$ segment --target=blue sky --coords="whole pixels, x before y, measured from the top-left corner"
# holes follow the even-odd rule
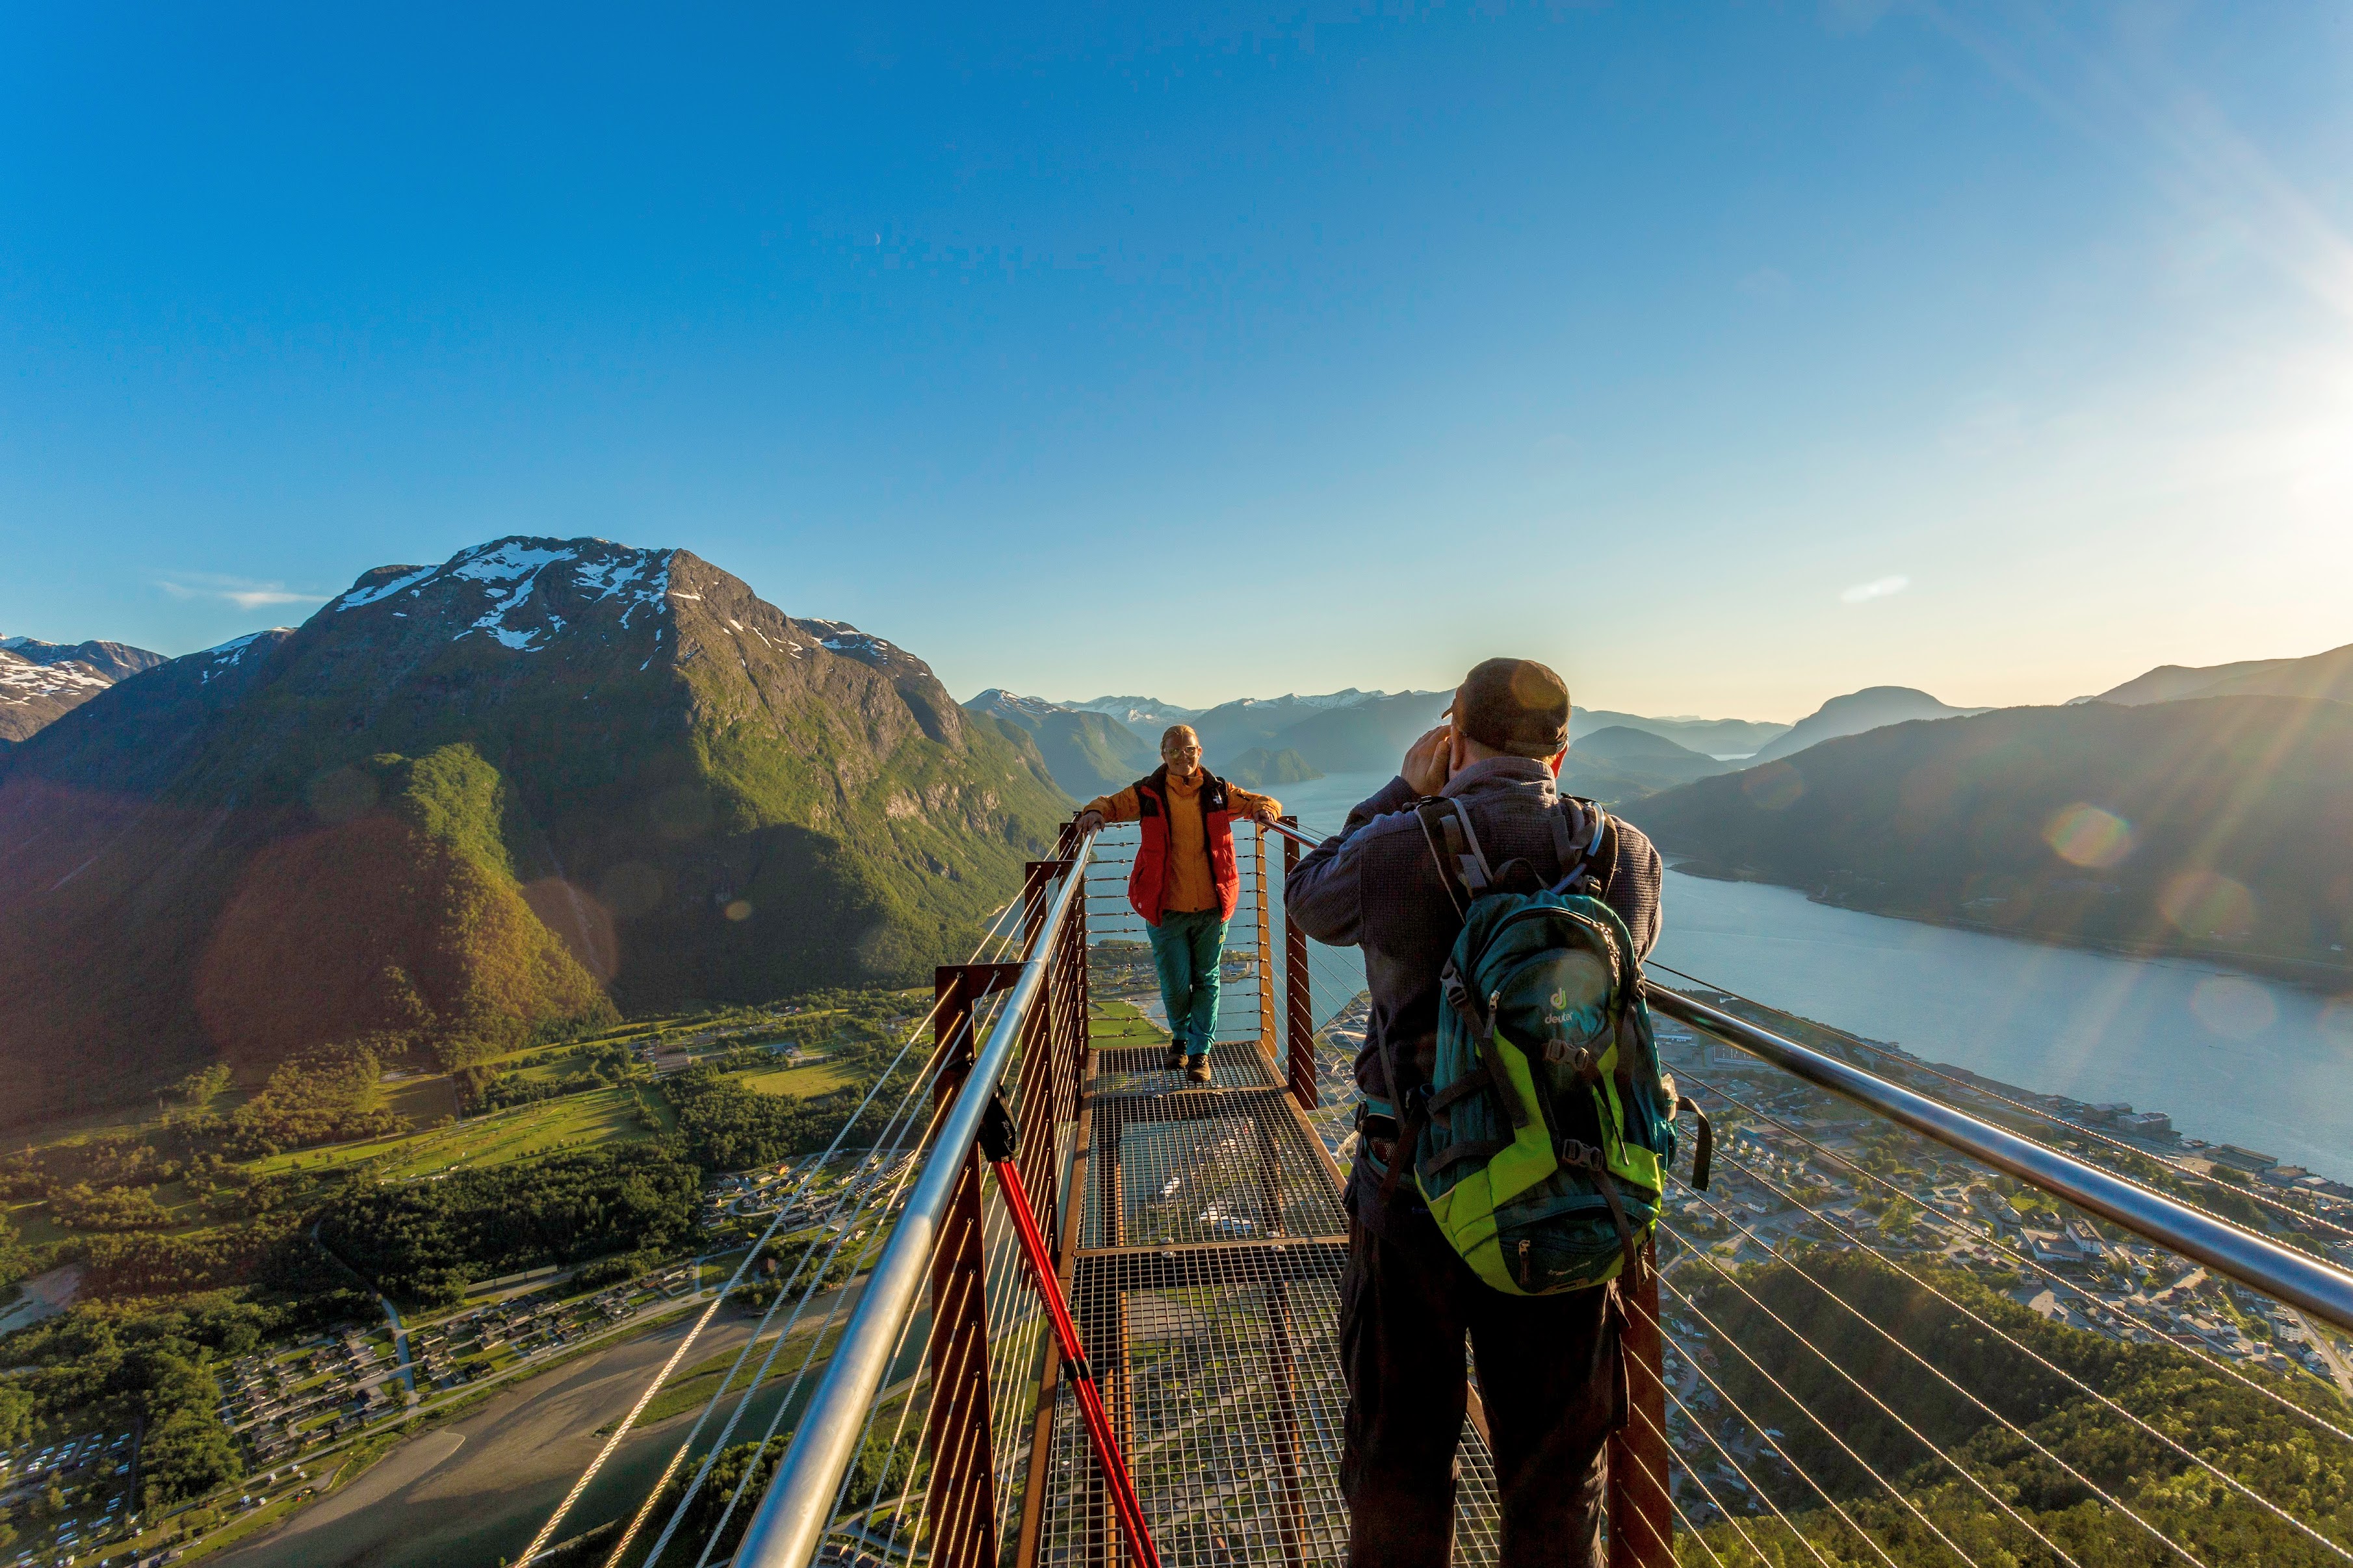
[[[2353,12],[2330,5],[1929,8],[1832,5],[1329,8],[818,8],[13,7],[0,83],[0,631],[188,650],[302,616],[363,570],[519,531],[687,546],[793,613],[852,620],[928,658],[952,688],[1214,700],[1341,687],[1440,687],[1490,651],[1546,656],[1591,706],[1790,719],[1855,686],[1900,681],[1967,704],[2061,700],[2158,664],[2311,653],[2353,634]]]

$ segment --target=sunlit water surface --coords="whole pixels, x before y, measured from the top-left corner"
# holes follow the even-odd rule
[[[1777,1007],[2032,1089],[2168,1112],[2186,1135],[2251,1147],[2340,1179],[2353,1178],[2353,1004],[2192,961],[2131,959],[1821,906],[1786,888],[1715,881],[1669,872],[1657,961]],[[1278,792],[1313,831],[1335,830],[1352,805],[1387,783],[1385,775],[1335,775]]]

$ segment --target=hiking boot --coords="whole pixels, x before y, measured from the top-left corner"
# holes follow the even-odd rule
[[[1187,1071],[1188,1079],[1194,1083],[1207,1085],[1212,1081],[1212,1074],[1207,1056],[1188,1058]]]
[[[1186,1067],[1187,1054],[1181,1043],[1171,1043],[1164,1066],[1166,1070],[1173,1072],[1181,1070]]]

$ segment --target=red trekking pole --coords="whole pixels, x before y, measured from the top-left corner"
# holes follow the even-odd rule
[[[1013,1218],[1035,1286],[1046,1304],[1062,1355],[1071,1371],[1074,1389],[1098,1464],[1117,1512],[1136,1568],[1162,1568],[1132,1478],[1114,1436],[1096,1381],[1056,1276],[1014,1157],[1018,1131],[999,1100],[993,1098],[978,1135],[981,1150],[997,1175],[1002,1194]]]

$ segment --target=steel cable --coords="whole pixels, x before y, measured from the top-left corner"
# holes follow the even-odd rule
[[[1812,1540],[1796,1528],[1769,1492],[1752,1477],[1725,1444],[1686,1405],[1680,1395],[1662,1379],[1662,1386],[1689,1426],[1706,1440],[1747,1490],[1761,1500],[1793,1538],[1809,1552],[1821,1568],[1833,1568]],[[1762,1437],[1765,1432],[1736,1408],[1679,1339],[1669,1333],[1656,1313],[1645,1313],[1648,1321],[1660,1332],[1662,1345],[1672,1344],[1697,1377],[1703,1380]],[[1723,1510],[1761,1562],[1772,1562],[1748,1535],[1742,1516]],[[1640,1303],[1631,1303],[1640,1310]]]
[[[936,997],[932,1008],[911,1030],[907,1040],[846,1121],[827,1152],[750,1248],[733,1274],[685,1336],[520,1556],[519,1563],[529,1563],[543,1550],[556,1531],[672,1372],[764,1251],[787,1213],[872,1100],[937,1014],[942,1001]],[[986,947],[1015,906],[1009,903],[986,928],[975,952]]]
[[[778,1206],[776,1216],[750,1249],[735,1274],[721,1290],[705,1316],[705,1322],[740,1282],[745,1272],[763,1252],[786,1216],[793,1212],[812,1182],[818,1176],[876,1097],[896,1071],[925,1028],[935,1019],[945,997],[935,997],[932,1008],[913,1026],[897,1055],[878,1077],[825,1151],[806,1167],[806,1173],[792,1194]],[[698,1416],[697,1422],[622,1536],[607,1563],[609,1568],[616,1568],[623,1554],[648,1518],[659,1495],[691,1447],[703,1423],[750,1352],[784,1293],[781,1289],[729,1373],[713,1399]],[[626,1434],[631,1429],[638,1415],[665,1380],[677,1359],[676,1354],[640,1397],[639,1401],[563,1502],[533,1545],[519,1561],[528,1563]],[[1001,952],[1009,932],[1008,919],[1020,905],[1018,900],[997,910],[972,953],[972,961],[977,961],[983,952]],[[924,1072],[919,1073],[907,1093],[912,1094],[930,1070],[928,1064]]]
[[[1686,1237],[1662,1223],[1662,1227],[1695,1256],[1701,1257],[1740,1292],[1829,1365],[1920,1443],[1957,1472],[1986,1498],[2034,1537],[2069,1568],[2080,1568],[2065,1552],[2021,1514],[2012,1506],[1846,1372],[1845,1368],[1799,1334],[1727,1271]],[[2009,1419],[1964,1389],[1946,1374],[1821,1283],[1792,1259],[1703,1194],[1702,1201],[1754,1241],[1764,1247],[1826,1295],[1987,1414],[2023,1441],[2042,1451],[2042,1446]],[[2068,1475],[2100,1496],[2098,1488],[2054,1456],[2047,1456]]]
[[[948,1047],[964,1036],[960,1033],[936,1045],[924,1068],[916,1073],[878,1135],[876,1142],[843,1178],[846,1191],[862,1180],[873,1183],[846,1215],[839,1216],[834,1242],[819,1261],[809,1283],[795,1300],[794,1310],[784,1330],[771,1344],[768,1353],[740,1397],[736,1406],[688,1488],[654,1552],[648,1557],[649,1562],[659,1557],[684,1509],[691,1500],[759,1385],[808,1300],[822,1288],[823,1276],[851,1231],[873,1206],[874,1194],[885,1190],[883,1179],[891,1174],[890,1162],[901,1162],[902,1166],[896,1176],[902,1185],[906,1178],[903,1162],[906,1129],[913,1124],[909,1113],[936,1073]],[[798,1280],[816,1253],[814,1247],[805,1249],[792,1274],[778,1289],[730,1371],[698,1416],[688,1440],[690,1446],[711,1415],[725,1399],[736,1373],[759,1342],[778,1308],[789,1298],[794,1282]],[[642,1525],[659,1499],[659,1491],[651,1494],[624,1537],[623,1546]],[[824,1158],[811,1167],[811,1179],[823,1170],[825,1162],[858,1120],[854,1114]],[[779,1221],[790,1211],[807,1187],[806,1180],[791,1203],[779,1210]],[[607,1568],[617,1568],[620,1559],[617,1547],[616,1554],[607,1560]],[[837,1298],[836,1308],[849,1295],[846,1288]],[[936,1016],[937,1002],[933,1016]]]
[[[1996,1235],[1987,1238],[1969,1227],[1977,1222],[1969,1215],[1949,1215],[1923,1195],[1894,1184],[1878,1174],[1855,1165],[1765,1111],[1749,1106],[1695,1076],[1686,1074],[1684,1078],[1803,1142],[1814,1150],[1921,1208],[1924,1217],[1939,1223],[1944,1229],[1998,1252],[2021,1267],[2091,1304],[2105,1309],[2114,1306],[2079,1285],[2042,1268]],[[2340,1440],[2353,1444],[2353,1435],[2319,1414],[2254,1381],[2200,1346],[2177,1341],[2162,1325],[2143,1316],[2132,1320],[2215,1373],[2224,1376]],[[1788,1198],[1795,1206],[1805,1207],[1795,1197]]]
[[[1923,1072],[1966,1092],[1980,1095],[2032,1118],[2060,1127],[2127,1154],[2152,1161],[2178,1175],[2222,1188],[2283,1215],[2330,1230],[2340,1237],[2353,1238],[2353,1229],[2317,1215],[2299,1210],[2252,1187],[2239,1187],[2148,1151],[2141,1150],[2092,1128],[2084,1127],[2045,1109],[2037,1107],[1944,1072],[1936,1065],[1816,1020],[1804,1020],[1845,1042],[1907,1069]],[[1655,968],[1718,994],[1789,1019],[1798,1016],[1653,960],[1645,960],[1645,968]],[[2180,1196],[2158,1194],[2226,1225],[2238,1223]],[[2112,1172],[2125,1179],[2147,1188],[2126,1173]]]
[[[757,1387],[821,1282],[825,1272],[850,1233],[850,1225],[873,1205],[863,1203],[841,1226],[808,1287],[796,1302],[793,1313],[771,1346],[759,1372],[736,1402],[735,1409],[681,1499],[647,1559],[648,1563],[658,1562],[707,1476]],[[755,1455],[765,1452],[831,1328],[853,1293],[846,1288],[837,1290],[827,1314],[813,1335],[802,1361],[760,1440]],[[755,1462],[747,1464],[734,1491],[703,1547],[706,1558],[760,1466]],[[886,1213],[913,1178],[913,1163],[901,1160],[883,1195],[881,1212]],[[934,1111],[925,1133],[926,1141],[944,1115],[944,1107]],[[712,1404],[724,1397],[726,1384],[723,1384]]]
[[[1695,1247],[1690,1239],[1662,1222],[1662,1228],[1684,1247],[1704,1261],[1746,1299],[1763,1312],[1793,1339],[1827,1365],[1857,1392],[1862,1394],[1937,1458],[1968,1481],[1998,1508],[2007,1514],[2070,1568],[2081,1568],[2066,1552],[2043,1535],[2042,1531],[2020,1514],[1944,1449],[1906,1420],[1851,1374],[1831,1356],[1790,1325],[1768,1306],[1757,1298],[1735,1276],[1725,1269],[1708,1254]],[[1873,1470],[1873,1477],[1894,1496],[1925,1525],[1958,1555],[1968,1561],[1966,1553],[1946,1537],[1942,1530],[1927,1518],[1911,1499],[1898,1491]],[[1693,1305],[1693,1309],[1712,1330],[1721,1334],[1721,1330],[1698,1309],[1681,1289],[1671,1281],[1664,1281],[1688,1304]],[[1863,1462],[1833,1433],[1833,1439],[1859,1463]],[[1736,1345],[1745,1359],[1757,1365],[1755,1359],[1745,1348]],[[1759,1370],[1779,1391],[1782,1386],[1759,1366]],[[1817,1425],[1823,1425],[1826,1432],[1831,1429],[1817,1419]],[[2005,1420],[2004,1426],[2011,1425]],[[2080,1481],[2084,1478],[2076,1477]]]
[[[2046,1279],[2088,1302],[2105,1308],[2108,1304],[2082,1287],[2056,1274],[2044,1271],[2033,1259],[2016,1250],[1997,1235],[1984,1238],[1964,1226],[1976,1223],[1969,1215],[1956,1219],[1916,1193],[1913,1193],[1827,1149],[1768,1112],[1749,1105],[1706,1080],[1686,1073],[1685,1080],[1696,1084],[1866,1179],[1920,1206],[1924,1214],[1976,1243],[1982,1241],[2023,1268]],[[2341,1440],[2353,1444],[2353,1433],[2250,1378],[2198,1346],[2177,1342],[2158,1325],[2150,1324],[2155,1332],[2211,1370],[2226,1376]]]
[[[1847,1443],[1833,1426],[1784,1384],[1745,1347],[1726,1334],[1672,1279],[1662,1273],[1660,1281],[1718,1338],[1731,1346],[1773,1389],[1823,1432],[1844,1455],[1932,1532],[1942,1544],[1969,1568],[1979,1566],[1965,1552],[1908,1498]],[[1857,1533],[1871,1539],[1814,1479],[1790,1460],[1792,1467]],[[1806,1346],[1819,1356],[1823,1353],[1810,1344]],[[1776,1440],[1776,1450],[1788,1456]],[[1894,1568],[1883,1551],[1880,1555]],[[1743,1420],[1750,1419],[1741,1411]]]
[[[1851,1243],[1878,1258],[1947,1305],[2000,1339],[2018,1352],[2095,1400],[2183,1458],[2207,1472],[2228,1488],[2240,1493],[2279,1520],[2347,1562],[2353,1562],[2353,1552],[2323,1535],[2269,1500],[2255,1492],[2243,1482],[2221,1470],[2201,1456],[2193,1452],[2110,1397],[2050,1361],[2010,1334],[1911,1271],[1846,1227],[1785,1193],[1767,1178],[1757,1177],[1760,1182],[1812,1217],[1846,1237]],[[1710,1092],[1752,1114],[1764,1115],[1703,1079],[1692,1079]],[[1860,1172],[1862,1168],[1808,1140],[1803,1140],[1826,1156]],[[1890,1190],[1908,1198],[1901,1190],[1883,1182]],[[2155,1534],[2154,1527],[2139,1521]],[[1792,1134],[1803,1139],[1803,1134]]]

